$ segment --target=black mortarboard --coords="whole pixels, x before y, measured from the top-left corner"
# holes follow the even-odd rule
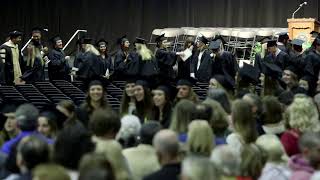
[[[43,116],[48,117],[53,120],[55,120],[58,128],[59,129],[63,128],[63,126],[65,122],[68,118],[66,115],[57,109],[55,104],[49,104],[44,107],[43,108],[40,114],[40,116]]]
[[[54,45],[57,41],[62,40],[60,36],[55,36],[51,38],[50,40]]]
[[[259,83],[259,78],[260,74],[258,70],[254,67],[253,66],[246,63],[243,63],[243,67],[239,70],[239,76],[242,80],[247,81],[251,83],[255,84]]]
[[[10,38],[15,38],[23,35],[23,33],[19,31],[16,30],[9,33]]]
[[[41,33],[43,30],[44,29],[39,27],[35,27],[33,28],[32,29],[32,33]]]
[[[92,42],[92,38],[85,37],[85,39],[84,37],[82,43],[85,44],[91,44]]]
[[[164,40],[165,40],[165,34],[163,34],[159,36],[155,39],[155,42],[160,42]]]
[[[235,83],[233,79],[228,75],[216,75],[211,78],[213,78],[217,80],[226,90],[233,90],[235,85]]]
[[[143,86],[143,87],[148,89],[149,87],[149,85],[147,81],[143,80],[137,80],[135,84],[138,85]]]
[[[279,39],[289,39],[289,37],[287,33],[288,32],[282,32],[278,34],[279,36],[278,40]]]
[[[156,90],[162,90],[166,95],[166,96],[170,97],[170,90],[167,86],[163,85],[161,85],[157,87]]]
[[[264,61],[262,64],[262,73],[266,76],[267,76],[277,79],[282,76],[282,71],[280,67],[273,63],[268,62]]]
[[[12,113],[12,112],[14,113],[18,107],[20,105],[16,103],[7,103],[9,104],[2,105],[0,109],[0,112],[4,114],[7,113]]]
[[[123,36],[117,39],[117,44],[123,45],[122,44],[126,41],[130,41],[127,39],[127,35],[123,35]]]
[[[96,42],[96,46],[98,47],[102,44],[105,44],[107,47],[108,43],[105,39],[102,38],[100,39]]]
[[[310,33],[313,38],[314,38],[318,37],[319,33],[315,31],[313,31]]]
[[[99,85],[103,87],[103,85],[101,81],[98,80],[94,80],[90,82],[88,86],[90,89],[90,87],[95,85]]]
[[[219,49],[220,47],[222,42],[220,41],[222,40],[217,39],[219,40],[212,41],[210,42],[209,49]]]
[[[127,79],[126,77],[126,84],[133,83],[134,83],[136,82],[136,78],[132,77],[128,77]]]
[[[136,37],[136,39],[135,43],[141,44],[145,44],[146,42],[146,40],[142,38],[138,37]]]
[[[292,45],[303,46],[301,45],[305,42],[303,40],[299,39],[293,39],[291,42]]]
[[[277,46],[277,41],[275,40],[270,40],[268,41],[267,42],[267,47],[270,47]]]
[[[192,87],[194,83],[191,79],[180,79],[179,81],[178,79],[177,86],[181,85],[179,86],[184,85]]]
[[[207,45],[209,41],[205,36],[201,36],[201,38],[200,36],[198,40],[202,42]]]
[[[299,76],[299,69],[296,67],[292,65],[290,65],[286,67],[285,70],[289,70],[290,71],[298,76]]]

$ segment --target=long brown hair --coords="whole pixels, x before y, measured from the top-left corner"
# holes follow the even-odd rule
[[[90,115],[94,110],[95,110],[93,106],[91,104],[91,98],[89,94],[90,88],[93,85],[89,86],[85,100],[85,103],[81,106],[84,107],[87,111],[87,113],[88,111]],[[103,91],[103,96],[100,101],[99,107],[103,109],[110,109],[109,103],[108,102],[106,98],[106,93],[105,89],[102,84],[99,85],[102,87]]]

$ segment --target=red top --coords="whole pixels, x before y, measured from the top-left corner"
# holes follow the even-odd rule
[[[298,141],[301,133],[298,130],[292,129],[284,132],[281,137],[281,142],[283,145],[286,152],[288,156],[292,156],[293,155],[301,153],[298,145]]]

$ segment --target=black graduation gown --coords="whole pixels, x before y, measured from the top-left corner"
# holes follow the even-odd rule
[[[45,80],[44,71],[44,67],[45,67],[42,61],[39,57],[35,57],[35,58],[33,66],[29,65],[26,66],[26,70],[24,74],[22,75],[21,79],[25,81],[27,82],[25,83],[32,83],[40,81],[44,81]]]
[[[254,66],[259,72],[260,74],[262,71],[262,59],[260,54],[256,54],[255,57]]]
[[[126,62],[124,62],[127,57],[125,53],[122,49],[119,49],[115,55],[114,60],[114,68],[115,72],[114,75],[118,78],[123,79],[125,74],[126,68]]]
[[[109,74],[112,74],[114,72],[114,68],[112,62],[111,56],[107,56],[104,58],[101,57],[103,56],[98,56],[99,63],[100,67],[99,72],[100,70],[99,74],[103,76],[106,72],[108,68],[109,72]]]
[[[306,65],[304,71],[304,79],[307,80],[308,80],[310,86],[309,88],[313,89],[309,92],[313,92],[315,90],[316,86],[316,82],[317,82],[320,69],[320,54],[316,53],[315,49],[314,51],[311,51],[305,58],[305,63]]]
[[[305,54],[302,54],[294,53],[292,50],[289,55],[290,57],[289,65],[292,65],[296,67],[298,71],[298,76],[302,77],[304,74],[304,70],[306,65],[305,58],[306,57]]]
[[[173,68],[174,65],[176,64],[177,56],[175,52],[170,52],[166,49],[157,49],[155,56],[156,59],[158,64],[159,70],[159,75],[164,79],[167,81],[171,79],[174,79],[175,75]]]
[[[5,49],[5,53],[3,54],[5,57],[3,60],[0,56],[0,61],[4,61],[5,62],[1,65],[4,67],[2,67],[3,69],[0,75],[2,76],[0,79],[1,80],[5,82],[0,82],[8,85],[12,85],[14,81],[14,67],[13,63],[11,47],[8,46],[4,44],[0,46],[0,49]],[[25,64],[23,60],[23,58],[19,49],[19,62],[22,75],[23,74],[25,69]]]
[[[75,58],[74,63],[74,67],[79,68],[81,66],[82,66],[84,59],[84,52],[78,52]]]
[[[5,68],[4,70],[5,64],[4,65],[3,61],[0,57],[0,84],[5,84],[5,70],[4,72]]]
[[[213,66],[212,68],[213,70],[212,75],[220,74],[224,75],[228,75],[230,77],[234,80],[237,72],[239,68],[238,64],[234,55],[232,55],[232,53],[224,51],[219,55],[214,58]]]
[[[82,80],[88,82],[95,79],[100,79],[102,75],[103,67],[103,62],[101,62],[98,58],[98,56],[90,52],[85,52],[83,55],[83,61],[77,72],[77,76],[79,80]]]
[[[70,81],[70,77],[69,72],[70,74],[70,68],[68,63],[65,59],[65,55],[63,51],[64,50],[56,49],[52,49],[49,53],[48,57],[50,61],[48,64],[48,71],[49,79],[52,80],[65,80]]]
[[[282,51],[280,51],[280,53],[275,57],[274,58],[272,54],[269,54],[264,57],[264,61],[271,62],[275,63],[275,64],[283,70],[288,66],[290,59],[289,55],[286,53]]]
[[[191,71],[195,73],[195,77],[201,82],[208,82],[210,79],[212,75],[212,67],[213,61],[210,55],[211,54],[209,50],[207,48],[203,53],[200,61],[201,61],[198,71],[197,68],[198,58],[200,51],[197,51],[194,56],[191,63]]]

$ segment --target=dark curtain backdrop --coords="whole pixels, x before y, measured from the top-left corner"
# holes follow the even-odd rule
[[[0,8],[0,42],[2,43],[10,30],[19,29],[25,33],[23,41],[26,42],[30,35],[30,29],[35,26],[41,26],[49,29],[49,33],[43,36],[46,39],[57,34],[61,35],[65,43],[77,29],[88,29],[88,35],[96,39],[103,37],[109,41],[111,48],[115,47],[116,38],[126,34],[132,40],[137,36],[141,36],[149,39],[151,32],[154,28],[175,27],[189,26],[198,27],[287,27],[286,19],[292,16],[291,14],[303,0],[2,0]],[[302,8],[300,12],[296,14],[296,17],[313,17],[319,19],[320,13],[320,0],[306,0],[309,4]]]

